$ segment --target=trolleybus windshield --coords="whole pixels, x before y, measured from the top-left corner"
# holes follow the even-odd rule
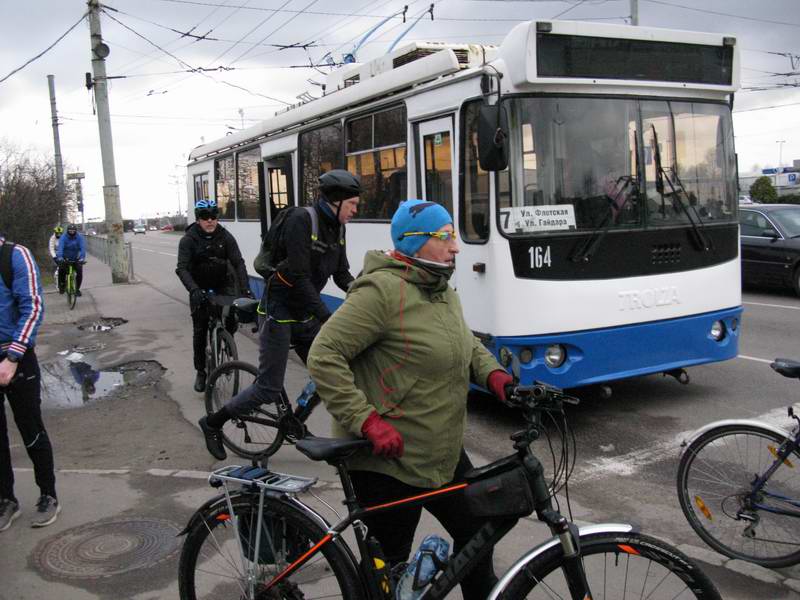
[[[701,224],[728,223],[736,219],[736,198],[735,161],[730,111],[726,104],[670,100],[585,97],[517,97],[508,100],[511,135],[511,184],[501,182],[499,195],[500,227],[508,235],[550,234],[591,232],[599,229],[634,229],[692,225],[689,215]],[[661,190],[661,176],[667,177],[681,192],[680,202],[665,197]],[[657,167],[653,149],[657,141],[660,152],[661,172]]]

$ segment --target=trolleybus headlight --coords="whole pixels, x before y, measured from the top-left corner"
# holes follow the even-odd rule
[[[723,339],[725,335],[725,329],[724,325],[722,321],[715,321],[712,325],[710,331],[710,335],[714,340],[719,341]]]
[[[556,368],[561,366],[564,362],[566,358],[566,350],[562,345],[556,344],[547,347],[545,351],[544,360],[546,365],[551,368]]]
[[[525,347],[519,352],[520,361],[524,364],[530,363],[533,359],[533,353],[532,349]]]
[[[500,362],[504,367],[508,368],[512,363],[513,358],[513,354],[509,348],[505,347],[501,347],[499,353]]]

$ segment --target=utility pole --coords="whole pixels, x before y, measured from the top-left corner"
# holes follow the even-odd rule
[[[49,90],[51,109],[52,122],[54,145],[54,150],[56,174],[56,190],[60,208],[60,223],[64,223],[67,215],[65,199],[65,191],[63,167],[58,126],[54,79],[54,75],[47,75]]]
[[[785,145],[786,141],[787,140],[777,140],[776,142],[779,146],[779,155],[778,170],[780,170],[782,166],[782,148],[784,143]]]
[[[76,180],[76,190],[77,208],[81,215],[81,232],[85,234],[85,222],[82,189],[82,180],[86,175],[82,172],[78,172],[74,173],[69,173],[65,176],[67,180]]]
[[[631,23],[634,27],[639,25],[638,6],[638,0],[630,0]]]
[[[109,48],[102,40],[100,17],[100,5],[98,0],[88,0],[90,31],[90,41],[93,78],[91,82],[93,86],[97,111],[101,153],[104,177],[103,191],[106,222],[108,230],[107,240],[113,283],[129,283],[129,266],[124,241],[119,192],[116,180],[106,74],[105,59],[109,53]]]

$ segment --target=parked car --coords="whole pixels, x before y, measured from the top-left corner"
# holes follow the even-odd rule
[[[157,227],[153,225],[152,225],[147,228],[151,231],[157,231]]]
[[[133,228],[133,233],[136,234],[146,234],[146,226],[141,224],[135,224]]]
[[[174,227],[170,224],[165,224],[167,225],[163,225],[161,228],[162,231],[173,231],[174,229]]]
[[[740,206],[742,283],[769,286],[790,287],[800,296],[800,205],[780,204],[755,204]]]
[[[87,235],[94,236],[98,235],[97,234],[97,231],[94,229],[90,229],[87,231]]]

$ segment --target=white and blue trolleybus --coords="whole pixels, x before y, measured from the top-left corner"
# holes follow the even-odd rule
[[[731,108],[738,84],[739,54],[734,36],[581,22],[535,21],[516,25],[499,46],[415,42],[370,62],[348,64],[327,75],[323,97],[297,104],[252,127],[193,149],[188,166],[189,198],[216,198],[224,225],[236,236],[250,269],[263,233],[281,208],[313,202],[318,175],[331,168],[345,168],[361,177],[365,190],[356,220],[348,225],[347,250],[353,273],[359,273],[365,251],[391,247],[389,220],[399,202],[410,197],[442,203],[454,216],[461,247],[453,280],[471,328],[506,366],[517,356],[523,383],[540,380],[566,388],[605,383],[644,374],[668,373],[688,382],[685,368],[737,356],[741,302],[736,170]],[[343,296],[332,284],[324,290],[325,300],[335,307]],[[254,274],[251,280],[256,291],[263,283]]]

